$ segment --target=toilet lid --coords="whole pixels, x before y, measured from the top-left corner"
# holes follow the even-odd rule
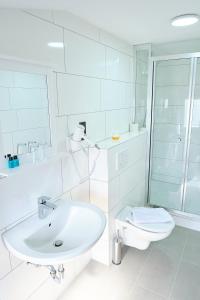
[[[171,222],[161,223],[157,223],[153,224],[155,223],[147,224],[139,224],[135,225],[135,223],[133,226],[137,227],[146,231],[158,233],[163,233],[168,232],[173,229],[174,225],[174,223],[173,218]]]
[[[155,233],[163,233],[171,231],[174,228],[175,224],[175,223],[172,217],[169,215],[171,217],[171,221],[163,223],[146,223],[136,224],[128,223],[135,227],[147,231]],[[126,217],[130,215],[133,208],[134,207],[129,206],[125,206],[120,212],[117,217],[117,219],[123,222],[128,222]]]

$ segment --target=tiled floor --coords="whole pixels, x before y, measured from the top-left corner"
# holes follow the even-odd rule
[[[141,251],[131,248],[127,249],[122,263],[119,267],[113,265],[109,267],[104,266],[96,262],[92,261],[73,283],[60,300],[170,300],[200,300],[200,232],[197,232],[179,227],[176,227],[172,235],[168,238],[162,241],[153,243],[147,251]]]

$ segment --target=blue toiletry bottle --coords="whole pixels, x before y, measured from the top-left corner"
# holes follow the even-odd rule
[[[10,156],[8,159],[8,168],[14,168],[15,166],[14,167],[14,162],[13,157]]]
[[[14,167],[18,167],[19,165],[19,160],[17,155],[14,155],[13,158]]]

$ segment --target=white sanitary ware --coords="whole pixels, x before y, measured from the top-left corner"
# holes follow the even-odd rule
[[[106,218],[103,212],[98,208],[91,204],[77,201],[59,200],[56,203],[56,209],[44,219],[40,219],[37,214],[33,215],[10,229],[3,234],[4,241],[9,251],[15,256],[23,260],[34,264],[47,265],[61,264],[85,252],[93,246],[100,238],[105,228],[106,222]]]
[[[129,223],[128,219],[132,217],[133,207],[127,206],[120,212],[116,219],[116,227],[120,234],[122,238],[125,245],[137,248],[143,250],[147,249],[150,244],[150,242],[155,241],[162,240],[170,235],[175,226],[175,222],[174,221],[167,211],[163,211],[168,218],[168,222],[159,222],[158,219],[159,216],[155,217],[155,222],[153,223],[151,218],[151,222],[147,223],[143,223],[143,222],[135,224],[133,222]],[[156,209],[152,209],[152,216],[156,214]]]

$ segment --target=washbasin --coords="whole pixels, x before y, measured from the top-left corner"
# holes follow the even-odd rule
[[[37,214],[33,215],[5,232],[3,235],[4,242],[9,251],[15,256],[22,260],[35,264],[44,265],[62,264],[87,251],[97,242],[103,233],[106,223],[106,219],[104,213],[97,207],[89,203],[87,203],[63,199],[56,202],[56,209],[44,219],[40,219]]]

